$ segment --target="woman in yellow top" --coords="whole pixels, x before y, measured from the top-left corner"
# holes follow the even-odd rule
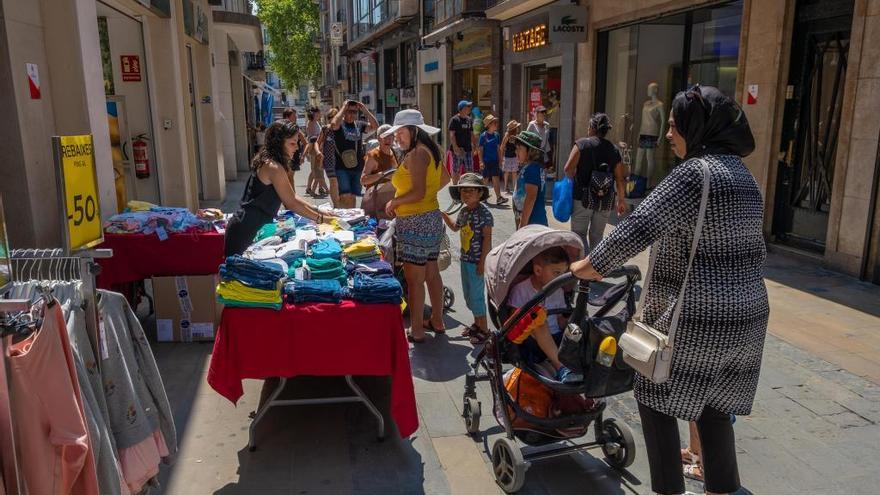
[[[392,127],[383,133],[380,137],[395,135],[399,146],[405,153],[404,159],[391,180],[396,190],[395,198],[387,204],[386,211],[390,217],[396,217],[397,256],[404,264],[404,271],[407,284],[407,301],[411,317],[408,339],[415,343],[425,342],[425,328],[438,333],[445,332],[443,320],[442,280],[437,262],[444,233],[444,226],[437,196],[439,190],[449,183],[451,177],[442,163],[440,148],[431,137],[441,130],[425,124],[422,114],[417,110],[408,109],[397,113]],[[418,316],[423,314],[426,282],[431,302],[432,313],[429,321],[424,321]]]

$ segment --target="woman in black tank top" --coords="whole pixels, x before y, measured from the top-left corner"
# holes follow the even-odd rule
[[[298,147],[298,127],[289,121],[276,121],[266,131],[266,144],[255,156],[251,163],[251,174],[246,185],[240,204],[240,208],[229,221],[225,235],[225,255],[230,256],[243,253],[252,243],[261,226],[272,222],[282,203],[287,209],[321,224],[332,216],[321,213],[296,195],[289,174],[291,160]]]

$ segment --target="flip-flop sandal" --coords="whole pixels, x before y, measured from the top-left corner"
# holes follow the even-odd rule
[[[704,481],[701,465],[697,464],[683,464],[683,473],[684,477],[693,480],[700,482]]]
[[[427,339],[424,337],[420,339],[416,339],[410,332],[406,332],[407,341],[414,344],[421,344],[425,343]]]
[[[479,329],[475,329],[476,331],[471,333],[469,337],[469,342],[473,345],[479,345],[485,343],[489,336],[488,332],[484,332]]]
[[[423,321],[423,327],[426,331],[430,331],[435,333],[436,334],[445,334],[447,329],[443,328],[437,328],[433,326],[433,323],[429,320],[425,320],[427,321]]]
[[[700,456],[695,453],[688,448],[684,449],[681,449],[681,455],[682,463],[687,465],[698,464],[700,463]]]
[[[465,326],[461,333],[462,338],[463,337],[469,337],[474,330],[475,325]]]

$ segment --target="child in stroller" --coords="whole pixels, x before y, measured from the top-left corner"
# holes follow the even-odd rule
[[[590,294],[591,282],[579,281],[568,271],[540,287],[529,279],[536,274],[535,264],[542,264],[542,276],[534,278],[539,282],[544,281],[543,271],[559,253],[558,248],[564,253],[564,266],[583,257],[583,246],[579,237],[571,232],[554,230],[541,225],[529,225],[517,231],[503,243],[490,252],[486,261],[486,279],[490,317],[497,330],[493,332],[466,375],[462,412],[467,432],[472,435],[480,435],[481,402],[477,399],[476,382],[488,382],[493,398],[493,414],[506,433],[492,443],[490,455],[497,483],[507,494],[518,491],[524,482],[526,469],[532,462],[600,447],[611,467],[622,469],[634,462],[635,442],[627,425],[614,419],[604,417],[606,402],[602,399],[632,390],[633,370],[624,363],[619,347],[610,363],[600,357],[599,351],[610,336],[618,340],[635,309],[635,284],[640,278],[638,267],[625,267],[609,275],[607,279],[626,278],[622,282],[596,296]],[[522,339],[524,323],[531,328],[543,318],[568,313],[570,309],[551,310],[545,308],[559,306],[546,301],[560,289],[574,287],[573,304],[557,351],[554,339],[537,346],[540,339]],[[511,363],[514,367],[514,375],[540,386],[553,400],[579,406],[552,408],[553,414],[535,415],[530,413],[506,387],[505,374]],[[582,374],[583,380],[565,382],[552,378],[535,362],[544,356],[535,357],[536,347],[549,356],[555,352],[558,364]],[[523,279],[531,283],[528,297],[515,310],[510,299]],[[588,435],[591,424],[595,437],[593,442],[576,443],[572,440]],[[516,441],[543,449],[523,452]],[[616,314],[608,315],[621,305],[625,306]],[[546,259],[535,262],[546,251]],[[588,313],[588,304],[595,309]]]
[[[536,365],[540,364],[546,359],[552,367],[556,379],[563,383],[575,383],[583,380],[583,374],[573,372],[559,361],[558,347],[561,343],[564,329],[567,324],[567,305],[563,289],[561,288],[548,295],[544,302],[544,308],[547,314],[545,323],[537,327],[520,347],[520,352],[524,360]],[[531,260],[531,275],[513,286],[507,300],[508,306],[514,310],[521,308],[541,289],[553,280],[568,271],[568,256],[563,248],[557,246],[545,250]]]

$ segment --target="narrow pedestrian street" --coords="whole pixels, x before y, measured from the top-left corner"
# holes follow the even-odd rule
[[[167,387],[180,437],[181,451],[173,467],[162,469],[163,494],[480,494],[499,493],[486,452],[500,429],[489,414],[490,393],[484,386],[477,390],[483,405],[482,438],[476,441],[467,435],[460,415],[466,362],[473,357],[473,347],[458,334],[469,315],[460,296],[447,318],[448,336],[435,336],[410,352],[421,426],[415,435],[403,441],[391,433],[383,443],[376,442],[375,421],[361,404],[275,408],[259,428],[256,452],[247,451],[248,414],[255,409],[262,382],[246,380],[245,394],[236,407],[209,388],[205,380],[211,344],[155,344],[154,350]],[[778,254],[770,254],[765,274],[771,302],[771,324],[765,347],[761,380],[752,416],[737,419],[735,426],[740,473],[747,494],[876,494],[876,446],[880,440],[880,376],[880,288],[819,268],[806,267]],[[635,463],[625,472],[617,472],[601,461],[601,454],[565,456],[530,466],[521,494],[650,494],[648,469],[636,406],[630,393],[609,400],[609,416],[623,419],[633,430],[638,446]],[[343,379],[301,377],[291,381],[286,393],[298,398],[343,393]],[[369,396],[388,411],[387,379],[357,378]],[[506,238],[514,230],[511,210],[492,206],[498,240]],[[442,274],[445,282],[461,295],[457,262]],[[229,183],[229,199],[222,206],[230,212],[243,182]],[[305,167],[297,175],[297,192],[304,195]],[[648,260],[644,253],[635,260],[644,272]],[[448,206],[450,199],[445,191],[441,193],[442,206]],[[327,346],[334,346],[334,335],[327,334]],[[690,482],[689,489],[701,491],[701,485]],[[686,424],[681,424],[682,439],[687,438]],[[457,253],[457,235],[450,238]]]

